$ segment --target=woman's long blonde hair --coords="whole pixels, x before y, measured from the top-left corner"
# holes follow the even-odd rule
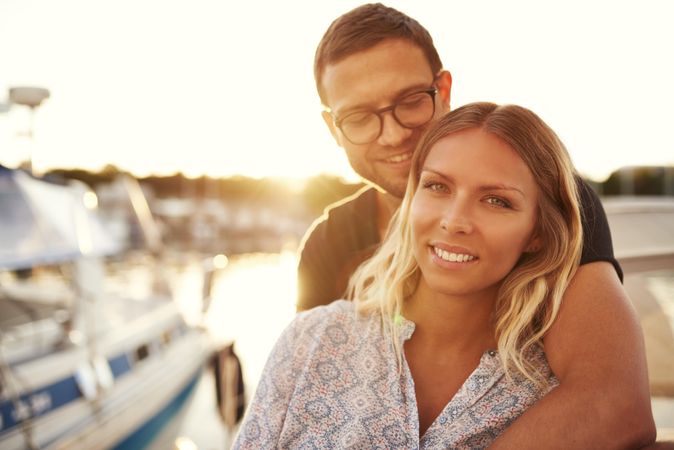
[[[398,328],[393,322],[401,313],[404,302],[416,289],[421,274],[414,255],[412,235],[409,217],[412,199],[418,187],[421,169],[430,150],[439,140],[452,133],[468,129],[480,129],[496,136],[515,150],[530,169],[540,190],[537,221],[534,233],[539,237],[541,245],[539,251],[523,254],[516,265],[502,282],[494,308],[493,319],[500,358],[509,376],[512,368],[534,381],[540,381],[538,373],[525,356],[530,348],[540,342],[558,314],[563,293],[577,267],[582,247],[582,231],[575,172],[566,149],[555,133],[536,115],[528,109],[513,105],[499,105],[484,102],[466,105],[447,114],[431,125],[422,138],[413,157],[407,190],[400,208],[393,218],[384,241],[374,256],[359,267],[349,282],[349,297],[355,300],[358,313],[380,311],[384,326],[389,329],[392,342],[401,363],[402,353]]]

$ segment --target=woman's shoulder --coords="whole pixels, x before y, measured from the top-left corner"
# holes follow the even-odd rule
[[[543,344],[539,343],[533,345],[524,351],[524,357],[529,366],[530,374],[533,378],[529,378],[519,371],[513,368],[512,373],[515,379],[515,383],[523,388],[533,392],[539,390],[544,394],[559,384],[557,379],[549,365]]]
[[[312,341],[320,346],[327,345],[335,345],[339,346],[350,345],[361,341],[363,336],[372,337],[371,329],[380,325],[374,314],[362,314],[357,312],[353,302],[346,300],[338,300],[326,305],[320,306],[298,313],[290,327],[297,338],[303,341]]]
[[[337,300],[325,305],[321,305],[305,311],[298,313],[294,320],[297,328],[311,328],[320,327],[324,328],[329,326],[351,324],[355,322],[357,318],[354,303],[347,300]]]

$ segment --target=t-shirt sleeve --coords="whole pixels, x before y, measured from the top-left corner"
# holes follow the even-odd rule
[[[301,249],[297,275],[298,283],[297,310],[301,311],[310,309],[316,306],[328,304],[344,294],[336,291],[336,274],[338,270],[335,255],[331,255],[331,249],[334,245],[329,235],[329,224],[325,219],[313,225],[305,238],[304,243]]]
[[[599,261],[605,261],[611,263],[614,267],[621,281],[623,280],[623,274],[622,269],[619,264],[614,255],[611,235],[606,214],[599,198],[595,191],[582,179],[578,177],[578,185],[581,207],[581,216],[583,232],[583,247],[580,264],[586,264]]]
[[[312,226],[306,234],[300,249],[300,259],[298,265],[298,280],[297,311],[309,310],[315,306],[326,305],[336,300],[345,298],[349,278],[360,263],[372,255],[379,244],[379,233],[377,227],[377,219],[376,192],[373,188],[366,186],[355,194],[328,207],[320,218]]]

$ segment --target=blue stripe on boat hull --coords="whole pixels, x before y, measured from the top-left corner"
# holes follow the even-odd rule
[[[182,409],[190,395],[194,389],[201,375],[201,368],[195,374],[189,382],[177,396],[168,404],[154,416],[122,441],[115,446],[113,450],[140,450],[146,448],[153,440],[167,423]]]
[[[0,402],[0,436],[19,425],[23,420],[36,418],[54,411],[79,399],[82,395],[78,386],[75,376],[71,375],[63,379],[22,395],[17,399],[8,399]],[[130,372],[132,368],[127,354],[123,353],[107,360],[114,378],[116,379]]]
[[[66,378],[31,392],[21,395],[18,400],[9,399],[0,403],[0,436],[15,427],[28,418],[35,418],[46,414],[80,398],[81,394],[74,376],[70,376]]]

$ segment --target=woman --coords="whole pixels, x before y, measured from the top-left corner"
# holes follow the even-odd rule
[[[406,195],[382,246],[354,275],[350,284],[353,302],[339,301],[298,315],[281,336],[270,357],[234,448],[482,448],[488,446],[513,420],[558,384],[549,368],[541,345],[543,336],[556,317],[564,290],[577,265],[581,248],[581,226],[573,168],[562,142],[535,114],[521,107],[476,102],[449,113],[429,128],[415,152]]]

